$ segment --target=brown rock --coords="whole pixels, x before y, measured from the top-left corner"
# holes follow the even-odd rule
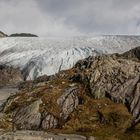
[[[20,108],[17,112],[13,118],[13,121],[16,128],[21,129],[34,130],[39,129],[41,121],[41,114],[39,112],[39,107],[42,102],[41,100],[38,100],[28,106],[26,107]]]
[[[79,103],[78,98],[78,92],[79,92],[77,87],[74,87],[66,89],[64,93],[59,97],[57,101],[58,105],[60,105],[61,109],[62,107],[62,113],[61,111],[60,117],[64,119],[65,120],[68,118],[71,113],[75,110]]]
[[[52,115],[48,113],[44,113],[46,114],[42,122],[42,126],[41,126],[44,130],[53,128],[57,128],[58,126],[58,119]]]

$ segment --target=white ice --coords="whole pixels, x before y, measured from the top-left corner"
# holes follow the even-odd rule
[[[13,37],[1,38],[0,41],[0,64],[4,64],[20,68],[22,71],[26,79],[34,79],[37,77],[45,74],[50,75],[54,74],[60,71],[61,70],[65,70],[71,68],[78,60],[83,59],[87,57],[92,55],[93,56],[99,55],[103,53],[107,54],[110,53],[122,53],[130,49],[135,47],[140,46],[140,36],[96,36],[92,37],[82,37],[60,38],[43,38],[21,37]]]

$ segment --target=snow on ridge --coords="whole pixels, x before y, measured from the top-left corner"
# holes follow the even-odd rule
[[[73,67],[73,66],[78,60],[83,59],[91,55],[96,56],[97,54],[110,53],[122,53],[132,48],[136,47],[140,45],[140,36],[117,36],[113,35],[115,36],[105,36],[83,37],[61,38],[34,38],[22,37],[4,38],[0,39],[0,64],[5,64],[20,68],[23,72],[25,79],[33,79],[37,77],[45,74],[50,75],[56,73],[61,70],[64,70]]]

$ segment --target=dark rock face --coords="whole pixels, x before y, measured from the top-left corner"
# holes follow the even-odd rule
[[[137,47],[129,51],[124,53],[124,54],[121,55],[123,56],[131,59],[134,58],[140,60],[140,47]]]
[[[130,97],[131,97],[130,93],[126,98],[127,99],[128,97],[128,101],[130,112],[132,113],[133,117],[132,123],[131,127],[133,127],[137,125],[140,121],[140,83],[137,83],[136,90],[134,91],[133,100],[132,97],[130,101],[129,98]],[[133,94],[132,92],[131,94]]]
[[[23,81],[23,77],[19,69],[4,65],[0,65],[0,86],[15,85]]]

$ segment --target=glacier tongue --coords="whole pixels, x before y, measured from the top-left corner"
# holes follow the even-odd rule
[[[37,77],[45,74],[50,75],[54,74],[61,70],[65,70],[72,67],[78,60],[83,59],[91,55],[94,56],[105,53],[105,54],[112,53],[123,53],[123,52],[135,47],[140,46],[140,36],[95,36],[93,37],[83,37],[61,38],[29,38],[23,37],[25,38],[19,37],[15,38],[4,38],[0,39],[0,64],[4,64],[16,67],[19,67],[22,71],[24,76],[26,80],[34,79]]]

